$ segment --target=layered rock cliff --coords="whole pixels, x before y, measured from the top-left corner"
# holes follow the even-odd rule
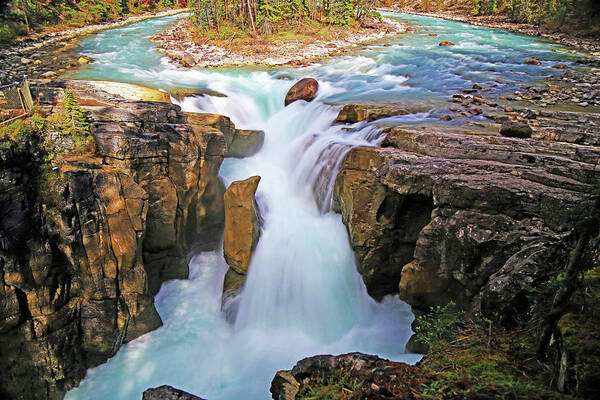
[[[521,288],[523,284],[534,286],[565,265],[572,229],[592,205],[591,192],[600,181],[600,149],[583,141],[577,144],[557,136],[548,137],[546,128],[535,129],[532,139],[507,138],[499,135],[499,125],[492,129],[439,127],[433,126],[398,126],[384,131],[386,138],[380,147],[354,149],[347,155],[335,186],[334,208],[341,213],[364,280],[371,295],[377,299],[396,292],[416,310],[421,310],[453,300],[464,308],[496,313],[509,321],[527,308]],[[597,133],[581,130],[580,135],[593,137]],[[569,118],[577,120],[582,116],[573,113]]]
[[[65,155],[58,170],[49,172],[50,190],[40,190],[40,167],[30,149],[2,148],[0,175],[0,203],[3,213],[0,223],[0,380],[0,397],[10,399],[59,399],[84,377],[86,369],[106,361],[123,344],[162,325],[152,300],[164,280],[188,276],[187,258],[194,249],[215,249],[223,228],[223,185],[217,175],[221,162],[236,131],[229,120],[220,116],[182,113],[178,106],[164,102],[132,101],[141,97],[140,88],[127,86],[102,90],[102,84],[79,82],[57,82],[33,87],[33,94],[43,106],[54,106],[67,86],[72,90],[85,111],[96,146],[95,153],[87,156]]]

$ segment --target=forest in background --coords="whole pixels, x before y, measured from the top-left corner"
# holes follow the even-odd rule
[[[600,1],[596,0],[385,0],[384,3],[388,6],[393,6],[427,12],[455,12],[461,14],[470,14],[475,16],[496,15],[506,15],[512,22],[525,23],[543,26],[551,30],[591,36],[600,36]]]
[[[165,9],[187,6],[187,0],[0,0],[0,43],[8,44],[17,37],[24,36],[49,27],[55,27],[59,29],[69,27],[77,27],[109,21],[122,17]]]
[[[205,29],[214,29],[219,30],[224,25],[245,29],[256,35],[257,33],[270,34],[275,31],[292,26],[296,26],[307,21],[315,21],[338,26],[348,26],[354,23],[361,25],[374,18],[380,18],[374,9],[382,2],[378,0],[199,0],[194,4],[195,10],[195,19],[199,26]]]
[[[258,34],[268,34],[286,29],[290,26],[300,26],[308,21],[338,26],[358,26],[367,24],[379,16],[374,10],[379,6],[392,6],[428,12],[454,12],[465,15],[483,16],[488,15],[504,15],[514,22],[538,25],[557,31],[600,37],[600,1],[594,0],[0,0],[0,44],[10,44],[16,38],[39,31],[81,26],[114,20],[126,16],[176,7],[191,7],[194,11],[194,20],[199,28],[205,30],[237,29],[248,32],[254,36]]]

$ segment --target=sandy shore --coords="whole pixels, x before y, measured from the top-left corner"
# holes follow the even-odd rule
[[[244,46],[217,45],[206,43],[200,43],[192,38],[192,27],[190,20],[182,20],[168,30],[154,37],[153,40],[158,43],[159,50],[169,56],[173,62],[186,67],[212,67],[250,65],[259,65],[274,66],[288,64],[304,65],[313,61],[354,49],[366,43],[406,31],[407,27],[395,21],[385,19],[383,23],[379,23],[371,28],[364,28],[359,31],[341,30],[335,32],[335,37],[330,40],[326,40],[315,37],[305,37],[299,40],[274,39],[268,40],[258,38]]]

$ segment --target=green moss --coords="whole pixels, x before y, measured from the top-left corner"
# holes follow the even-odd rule
[[[566,387],[581,397],[591,398],[599,395],[597,384],[600,380],[600,339],[598,335],[598,327],[600,323],[600,267],[597,260],[598,255],[594,254],[596,266],[590,270],[585,272],[582,286],[575,296],[571,312],[562,317],[557,326],[562,335],[563,346],[567,353],[568,363],[572,367],[566,378]]]
[[[570,397],[553,391],[540,376],[523,368],[520,359],[516,359],[510,351],[513,342],[521,340],[517,334],[503,331],[492,332],[491,337],[484,327],[472,323],[466,325],[464,329],[454,341],[438,343],[436,347],[439,350],[426,356],[420,364],[424,371],[432,376],[432,383],[423,388],[422,396],[427,399],[534,399],[569,399]]]
[[[298,394],[297,398],[307,400],[339,400],[349,398],[347,397],[363,385],[363,381],[357,378],[353,377],[343,369],[339,369],[331,374],[321,374],[319,377],[309,384],[305,386],[301,393]]]

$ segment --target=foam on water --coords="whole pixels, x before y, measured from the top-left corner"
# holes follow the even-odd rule
[[[290,368],[299,359],[316,354],[360,351],[406,362],[415,362],[419,356],[403,353],[413,317],[407,305],[390,296],[378,304],[369,297],[357,270],[341,217],[331,211],[333,185],[342,159],[352,147],[377,145],[381,140],[380,130],[375,124],[333,125],[340,106],[331,104],[351,101],[417,103],[434,109],[447,101],[448,94],[477,82],[490,85],[501,76],[508,84],[556,73],[551,69],[523,65],[523,60],[534,55],[559,62],[560,56],[551,52],[551,46],[504,32],[422,17],[401,16],[404,21],[418,25],[422,32],[389,39],[391,46],[372,44],[358,54],[334,58],[306,68],[193,70],[175,67],[157,53],[148,38],[178,18],[169,16],[107,31],[82,40],[83,52],[98,60],[76,72],[78,78],[105,79],[144,84],[163,89],[182,87],[214,90],[228,97],[195,96],[184,99],[179,105],[186,111],[219,113],[229,116],[238,128],[265,130],[265,144],[259,153],[247,159],[225,159],[220,172],[226,184],[255,175],[262,176],[257,195],[263,221],[260,241],[255,251],[244,290],[236,300],[237,316],[233,323],[227,322],[221,310],[222,282],[227,267],[220,251],[197,255],[190,263],[190,280],[166,282],[155,300],[165,326],[127,344],[106,364],[90,370],[80,387],[68,393],[66,399],[140,399],[144,389],[166,383],[213,400],[269,398],[269,383],[277,370]],[[319,96],[311,103],[297,102],[283,108],[284,95],[295,80],[308,75],[320,80]],[[380,123],[412,123],[435,120],[431,111],[386,119]],[[453,48],[438,47],[439,40],[450,40],[458,45]]]

